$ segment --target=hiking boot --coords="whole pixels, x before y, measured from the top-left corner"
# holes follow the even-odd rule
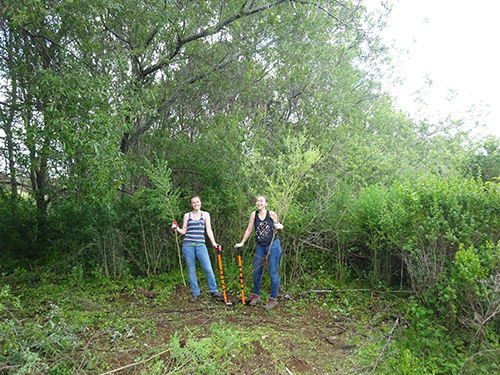
[[[268,302],[264,307],[265,309],[270,310],[276,306],[277,304],[277,302],[275,298],[269,298]]]
[[[250,302],[249,303],[250,306],[254,306],[261,302],[261,299],[259,295],[256,295],[254,294]]]
[[[211,294],[212,298],[217,299],[223,298],[223,297],[222,293],[218,292],[211,292]]]
[[[188,302],[193,303],[198,301],[199,297],[199,295],[195,295],[197,296],[192,296],[188,301]]]

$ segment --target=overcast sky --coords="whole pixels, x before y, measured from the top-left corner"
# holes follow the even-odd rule
[[[443,115],[450,113],[459,116],[475,104],[484,116],[474,116],[476,120],[487,125],[484,133],[500,135],[500,63],[498,19],[500,12],[500,0],[390,0],[392,10],[387,27],[382,34],[387,45],[393,45],[404,52],[398,56],[399,74],[405,78],[403,87],[390,90],[398,99],[398,103],[402,109],[411,113],[417,110],[412,93],[419,89],[424,89],[429,106],[426,112],[431,116],[439,112]],[[380,7],[380,0],[365,0],[370,8]],[[448,89],[456,90],[457,95],[453,101],[447,101]]]

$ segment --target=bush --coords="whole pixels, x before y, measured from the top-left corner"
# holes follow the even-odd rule
[[[436,176],[426,176],[411,182],[399,185],[394,200],[386,202],[381,221],[382,230],[401,254],[414,291],[418,294],[429,288],[433,289],[452,262],[461,244],[478,247],[483,246],[489,241],[498,241],[500,208],[499,192],[485,189],[482,182],[457,176],[443,178]]]

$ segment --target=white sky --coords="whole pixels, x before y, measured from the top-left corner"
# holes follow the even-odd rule
[[[473,116],[479,123],[487,125],[482,134],[494,134],[500,137],[500,61],[498,19],[500,12],[500,0],[390,0],[392,8],[387,27],[382,33],[386,45],[396,47],[391,54],[395,56],[396,49],[402,49],[403,53],[397,56],[398,75],[404,78],[403,87],[389,89],[402,109],[412,114],[418,109],[411,94],[419,89],[423,89],[428,107],[425,111],[426,116],[433,116],[439,112],[443,118],[448,112],[459,118],[475,104],[479,109],[479,113]],[[380,6],[380,0],[366,0],[370,10]],[[456,90],[457,96],[451,101],[446,100],[448,89]]]

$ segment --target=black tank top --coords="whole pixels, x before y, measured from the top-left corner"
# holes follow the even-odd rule
[[[267,246],[265,245],[270,245],[273,238],[274,223],[272,219],[269,214],[268,209],[266,212],[266,216],[264,220],[259,219],[259,213],[258,209],[255,213],[255,218],[254,222],[255,228],[255,234],[256,242],[260,245]],[[274,237],[274,239],[278,239],[277,233]]]

